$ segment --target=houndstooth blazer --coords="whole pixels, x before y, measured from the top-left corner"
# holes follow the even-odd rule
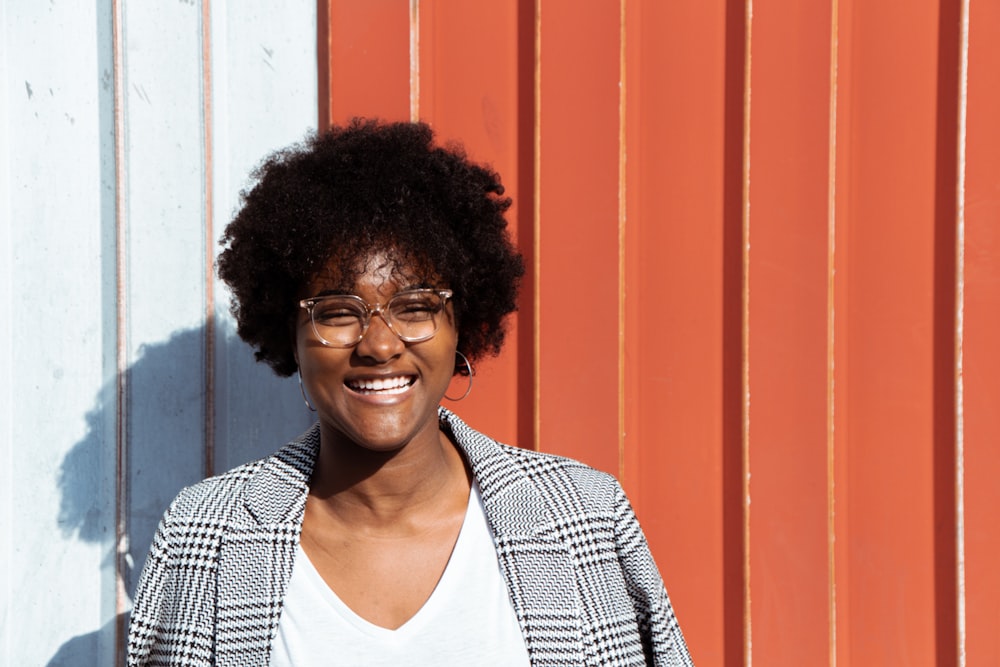
[[[628,500],[614,478],[572,460],[502,445],[468,427],[452,413],[440,408],[441,425],[465,453],[480,488],[486,515],[495,536],[498,558],[533,666],[623,665],[689,666],[691,660],[664,586]],[[319,449],[318,425],[271,456],[183,490],[167,510],[157,532],[139,582],[128,637],[127,665],[266,667],[279,622],[284,594],[294,565],[310,477]]]

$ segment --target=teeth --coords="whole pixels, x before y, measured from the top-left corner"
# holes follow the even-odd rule
[[[363,391],[386,391],[392,393],[399,393],[409,387],[413,380],[408,376],[399,376],[395,377],[360,380],[355,380],[348,383],[352,389]]]

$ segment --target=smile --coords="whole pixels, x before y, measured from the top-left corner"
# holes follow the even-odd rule
[[[408,390],[416,380],[415,376],[396,376],[384,378],[349,380],[345,383],[349,388],[356,392],[364,394],[397,394],[402,393]]]

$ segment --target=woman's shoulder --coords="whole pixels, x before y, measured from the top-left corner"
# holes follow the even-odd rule
[[[609,473],[602,471],[576,459],[554,453],[534,450],[498,443],[500,447],[522,467],[533,474],[545,475],[550,474],[567,475],[574,479],[591,480],[596,483],[616,482],[615,477]]]
[[[196,515],[213,514],[231,505],[231,500],[238,495],[247,482],[267,461],[270,457],[260,459],[243,464],[224,473],[208,478],[179,490],[167,513],[174,518]]]
[[[523,448],[505,444],[476,431],[467,425],[452,413],[444,411],[443,416],[469,456],[478,475],[505,485],[513,483],[517,477],[526,480],[547,494],[557,496],[564,493],[591,500],[593,504],[607,506],[615,504],[622,493],[620,485],[614,475],[597,469],[585,463],[565,456]]]
[[[318,429],[314,426],[297,438],[291,441],[269,456],[248,462],[184,488],[176,496],[167,512],[167,516],[174,519],[191,518],[206,519],[228,517],[239,508],[248,491],[263,475],[269,482],[272,478],[290,482],[294,485],[304,485],[308,479],[318,451]]]
[[[612,504],[622,492],[620,484],[615,476],[610,473],[600,470],[580,461],[564,456],[505,445],[500,445],[530,480],[539,486],[548,488],[552,491],[570,490],[583,497],[592,500],[597,505]]]

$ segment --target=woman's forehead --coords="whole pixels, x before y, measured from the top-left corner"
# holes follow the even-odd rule
[[[410,287],[427,286],[439,286],[439,276],[427,262],[421,262],[404,253],[391,250],[373,250],[348,262],[336,257],[330,259],[308,284],[310,293],[318,290],[352,293],[363,287],[374,288],[380,291],[388,287],[393,291]]]

